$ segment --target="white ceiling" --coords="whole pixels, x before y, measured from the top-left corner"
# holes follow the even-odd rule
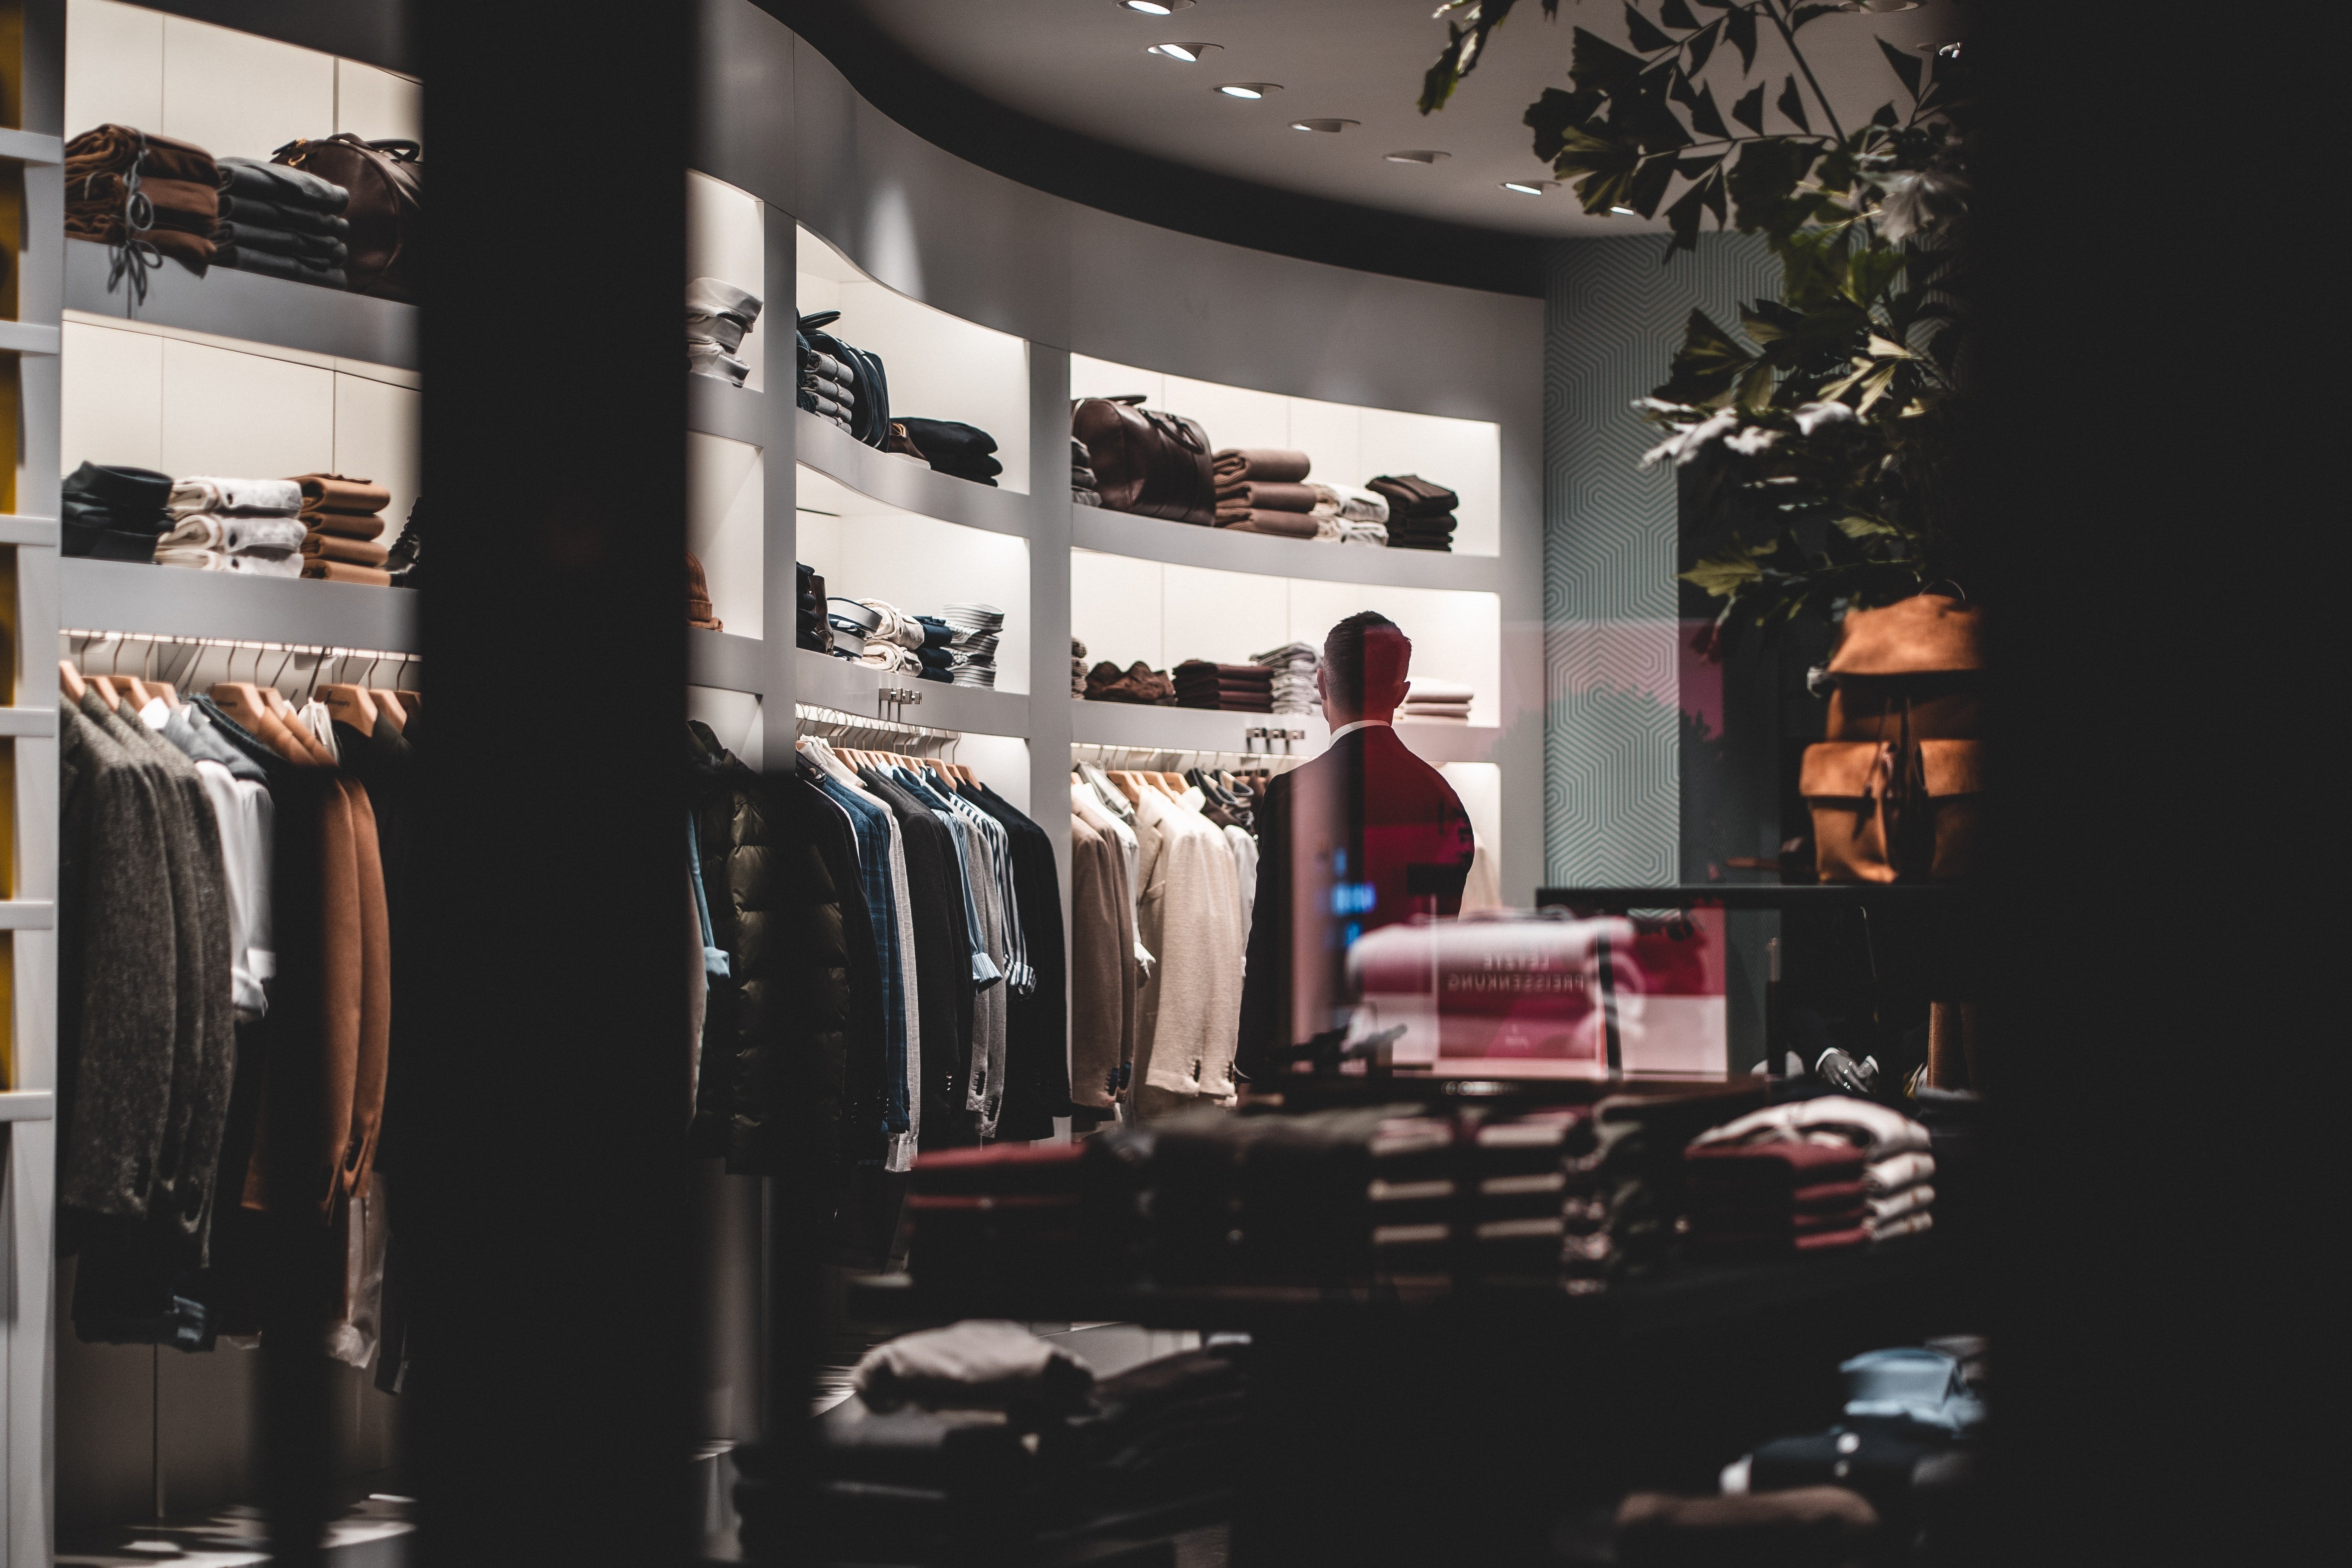
[[[1539,0],[1521,0],[1448,107],[1424,118],[1414,108],[1423,73],[1445,43],[1446,24],[1431,16],[1437,0],[1202,0],[1167,17],[1145,17],[1107,0],[852,0],[865,18],[926,64],[997,103],[1093,139],[1261,184],[1469,226],[1546,236],[1663,230],[1664,222],[1586,217],[1565,185],[1535,197],[1500,190],[1498,182],[1548,177],[1519,117],[1546,86],[1565,86],[1574,26],[1624,43],[1623,6],[1610,0],[1563,0],[1557,22],[1546,22]],[[1877,35],[1902,47],[1958,37],[1956,0],[1929,0],[1912,12],[1824,16],[1800,35],[1809,58],[1848,129],[1903,89],[1872,39]],[[1149,44],[1207,40],[1225,47],[1191,66],[1145,53]],[[1706,74],[1723,107],[1737,96],[1738,55],[1720,47]],[[1286,89],[1253,103],[1214,93],[1219,82],[1279,82]],[[1432,166],[1388,163],[1382,154],[1403,149],[1441,149],[1453,156]],[[1352,118],[1361,124],[1337,134],[1289,130],[1294,119]],[[1760,43],[1757,64],[1776,67],[1769,101],[1789,62],[1776,37]]]

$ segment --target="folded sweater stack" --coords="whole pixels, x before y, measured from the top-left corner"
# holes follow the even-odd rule
[[[1312,714],[1320,702],[1318,680],[1320,666],[1320,654],[1313,646],[1302,641],[1297,641],[1253,657],[1253,662],[1269,668],[1274,673],[1270,687],[1273,714]]]
[[[1450,552],[1456,521],[1454,512],[1459,499],[1455,492],[1415,476],[1381,476],[1369,481],[1369,488],[1388,501],[1387,536],[1390,547]]]
[[[1374,546],[1388,545],[1388,501],[1379,492],[1364,488],[1318,483],[1309,486],[1318,499],[1309,513],[1318,522],[1318,541]]]
[[[1868,1244],[1862,1155],[1854,1148],[1800,1142],[1696,1144],[1685,1152],[1691,1242],[1695,1257],[1712,1261],[1759,1260],[1845,1250]]]
[[[1272,713],[1272,669],[1256,663],[1230,665],[1194,659],[1180,663],[1172,673],[1178,706],[1189,708],[1245,712]]]
[[[1216,490],[1215,526],[1298,539],[1315,539],[1318,526],[1311,512],[1320,499],[1315,488],[1303,483],[1311,467],[1307,454],[1294,449],[1230,448],[1214,453],[1213,462]]]
[[[1859,1160],[1856,1222],[1874,1243],[1931,1229],[1935,1190],[1929,1184],[1937,1170],[1927,1128],[1891,1108],[1853,1097],[1832,1095],[1772,1106],[1699,1135],[1692,1150],[1760,1149],[1807,1145],[1855,1152]]]
[[[1121,702],[1142,705],[1176,706],[1177,701],[1174,685],[1168,676],[1139,660],[1124,670],[1107,659],[1095,665],[1087,677],[1084,695],[1087,700]]]
[[[1082,641],[1074,637],[1071,641],[1071,696],[1082,700],[1086,694],[1087,668],[1086,661],[1087,655],[1086,647]]]
[[[302,498],[300,517],[307,530],[300,547],[304,557],[302,577],[373,586],[389,586],[391,574],[383,568],[388,548],[379,542],[385,526],[381,511],[390,501],[389,490],[371,480],[350,479],[341,475],[311,474],[297,478]]]
[[[345,188],[302,170],[251,159],[226,157],[218,160],[219,220],[213,230],[214,265],[335,289],[347,287],[349,223],[342,216],[350,202]]]
[[[1097,478],[1091,466],[1091,454],[1085,443],[1073,437],[1071,440],[1071,498],[1074,504],[1095,507],[1101,506]]]
[[[1004,612],[995,605],[979,603],[959,602],[944,605],[937,621],[950,632],[945,649],[949,657],[947,679],[958,686],[993,689],[997,674],[995,658],[1004,623]]]
[[[291,479],[221,478],[196,476],[174,480],[168,503],[173,524],[154,547],[153,558],[158,565],[286,577],[299,577],[305,562],[302,551],[308,528],[300,516],[304,500],[301,485]]]
[[[120,466],[102,466],[85,461],[61,483],[61,554],[68,556],[126,562],[152,561],[159,539],[172,526],[168,506],[174,481],[168,476],[152,470]]]
[[[1003,469],[1002,462],[993,456],[998,443],[987,432],[961,422],[894,415],[894,423],[901,426],[922,458],[934,470],[993,488]]]
[[[707,277],[691,279],[686,289],[686,337],[689,372],[741,387],[749,374],[749,364],[735,355],[743,340],[752,330],[761,307],[761,298],[725,280]]]
[[[1429,678],[1414,677],[1410,680],[1406,699],[1397,713],[1400,718],[1417,721],[1468,723],[1475,693],[1470,687]]]
[[[194,144],[119,125],[105,124],[73,138],[65,148],[66,234],[70,237],[113,245],[142,243],[201,276],[215,258],[212,236],[219,218],[219,169],[211,154]]]

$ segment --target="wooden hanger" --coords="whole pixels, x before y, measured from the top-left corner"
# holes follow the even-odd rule
[[[84,678],[89,689],[95,691],[109,710],[113,710],[119,707],[121,700],[111,677],[91,674]]]
[[[208,694],[224,714],[289,760],[307,763],[312,759],[310,750],[299,744],[260,697],[258,688],[252,682],[224,681],[213,684]]]
[[[88,693],[89,688],[81,675],[70,659],[61,659],[58,666],[61,694],[77,705],[80,704]]]
[[[407,719],[407,711],[402,700],[403,694],[392,689],[367,688],[368,693],[381,715],[390,722],[396,732],[403,731]]]
[[[336,759],[312,731],[288,699],[274,685],[261,689],[262,698],[296,742],[314,761],[323,765],[332,765]]]
[[[332,718],[352,727],[364,735],[373,735],[380,710],[366,688],[352,683],[328,683],[319,689],[319,696]]]
[[[1124,771],[1117,771],[1108,775],[1132,805],[1139,805],[1141,802],[1141,785],[1136,774]]]

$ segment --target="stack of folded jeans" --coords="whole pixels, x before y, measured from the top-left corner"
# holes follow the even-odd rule
[[[1850,1096],[1827,1095],[1776,1105],[1702,1133],[1692,1150],[1757,1149],[1801,1143],[1856,1152],[1862,1161],[1859,1221],[1874,1243],[1930,1230],[1936,1189],[1928,1184],[1937,1172],[1930,1134],[1924,1125],[1885,1106]]]
[[[1129,704],[1177,706],[1174,686],[1169,677],[1139,660],[1124,670],[1107,659],[1095,665],[1087,676],[1084,695],[1087,700],[1124,702]]]
[[[190,143],[110,123],[74,137],[65,147],[66,236],[118,247],[147,247],[201,276],[215,258],[213,233],[219,217],[219,168],[210,153]],[[139,280],[132,287],[143,294],[145,260],[125,254],[117,267]]]
[[[854,371],[838,358],[813,348],[804,335],[798,339],[796,405],[835,424],[854,437],[857,402]]]
[[[60,550],[65,556],[126,562],[152,562],[158,541],[173,523],[168,509],[173,483],[169,475],[125,466],[102,466],[85,461],[61,483]]]
[[[1303,483],[1311,467],[1307,454],[1293,449],[1230,448],[1215,452],[1213,461],[1216,489],[1215,524],[1219,527],[1299,539],[1315,539],[1318,526],[1311,513],[1318,500],[1315,488]]]
[[[1071,693],[1074,698],[1082,698],[1086,695],[1087,649],[1083,642],[1074,637],[1071,642]]]
[[[305,559],[301,575],[306,578],[374,586],[389,586],[391,574],[383,567],[389,551],[379,541],[385,525],[381,511],[390,501],[389,490],[373,481],[327,474],[312,474],[297,477],[303,500],[300,516],[307,528],[301,547]]]
[[[993,689],[997,676],[995,658],[1004,620],[1004,611],[992,605],[962,602],[945,605],[940,616],[952,632],[948,646],[951,658],[951,680],[954,685]]]
[[[1071,441],[1071,498],[1074,504],[1095,507],[1101,506],[1097,478],[1091,465],[1091,455],[1084,442],[1073,437]]]
[[[915,619],[923,630],[923,645],[912,650],[920,663],[919,678],[950,684],[957,659],[950,647],[955,632],[945,621],[937,616],[917,616]]]
[[[1787,1142],[1696,1144],[1686,1152],[1693,1256],[1710,1261],[1761,1260],[1837,1252],[1868,1245],[1863,1155],[1851,1145]]]
[[[342,216],[350,201],[345,188],[299,169],[249,159],[224,157],[218,161],[219,221],[213,232],[215,265],[336,289],[347,287],[349,223]]]
[[[1455,492],[1415,476],[1381,476],[1369,481],[1369,488],[1388,501],[1387,539],[1390,547],[1449,552],[1456,523],[1454,512],[1459,500]]]
[[[1429,678],[1414,677],[1410,681],[1406,699],[1397,712],[1400,718],[1427,721],[1440,721],[1467,724],[1475,694],[1470,687]]]
[[[1378,492],[1364,488],[1318,483],[1309,486],[1318,499],[1310,514],[1316,521],[1318,541],[1378,546],[1388,544],[1388,502]]]
[[[894,415],[893,423],[901,426],[933,470],[994,488],[1003,465],[993,455],[998,443],[988,433],[966,423]]]
[[[734,355],[745,336],[752,330],[761,307],[761,298],[727,281],[705,277],[690,280],[686,289],[686,330],[688,372],[741,386],[749,374],[749,364]]]
[[[1261,664],[1227,665],[1195,659],[1180,663],[1172,672],[1179,707],[1260,713],[1273,712],[1272,689],[1273,670]]]
[[[1276,714],[1308,714],[1314,712],[1320,702],[1318,680],[1320,666],[1319,651],[1304,641],[1297,641],[1253,657],[1253,662],[1269,668],[1274,673],[1271,684],[1272,711]]]
[[[800,647],[821,652],[832,652],[833,642],[825,611],[825,591],[824,579],[805,563],[796,563],[795,645]]]
[[[710,631],[723,631],[723,623],[716,616],[708,588],[706,573],[698,558],[690,551],[686,553],[687,575],[687,623],[689,628]]]
[[[300,484],[289,479],[219,478],[198,476],[174,480],[168,503],[173,526],[156,544],[152,557],[159,565],[289,577],[301,575],[307,526],[300,517],[303,499]]]

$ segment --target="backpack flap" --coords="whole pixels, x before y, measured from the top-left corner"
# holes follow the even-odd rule
[[[1800,786],[1813,824],[1817,868],[1822,881],[1885,882],[1961,879],[1973,872],[1979,855],[1979,801],[1985,785],[1981,742],[1965,740],[1829,742],[1808,746],[1801,759]]]

